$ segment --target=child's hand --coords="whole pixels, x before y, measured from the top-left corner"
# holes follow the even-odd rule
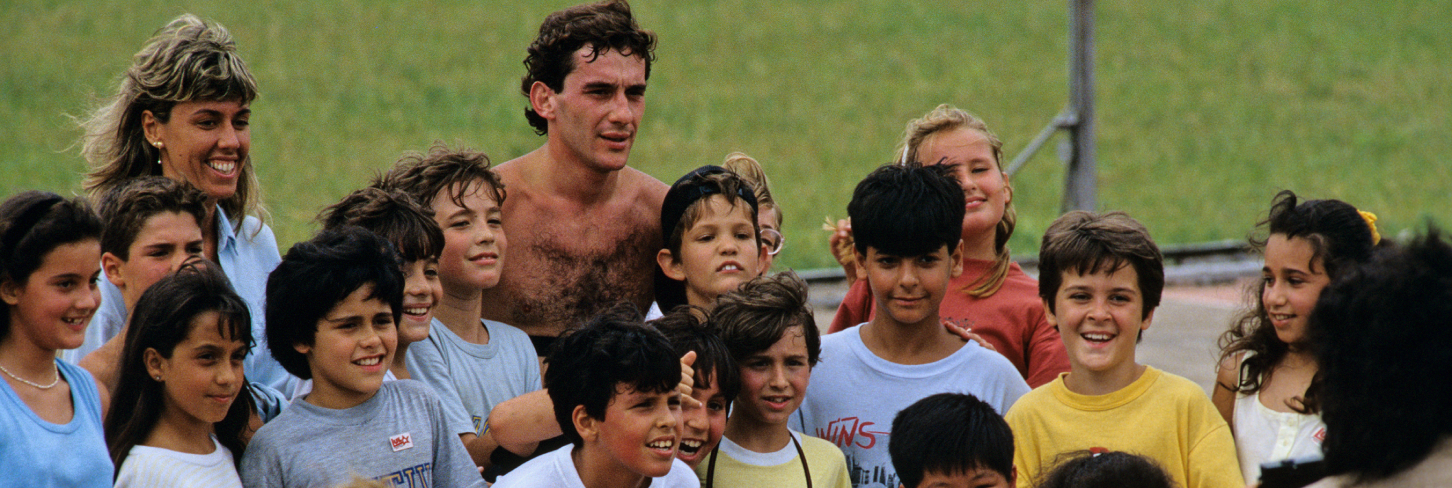
[[[682,378],[676,389],[682,396],[681,400],[683,409],[696,408],[701,406],[700,402],[691,396],[694,384],[694,373],[693,364],[696,359],[696,351],[689,351],[681,357],[681,368]]]
[[[981,346],[989,350],[996,352],[996,348],[986,341],[979,335],[971,331],[972,328],[964,327],[947,320],[943,320],[942,323],[947,330],[966,341],[971,340],[976,342]]]
[[[829,239],[829,246],[835,258],[843,269],[849,285],[856,281],[856,268],[854,264],[854,243],[850,219],[838,219],[834,225],[829,216],[822,226],[823,230],[831,232]]]

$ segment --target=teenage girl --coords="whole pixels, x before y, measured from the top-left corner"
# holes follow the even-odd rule
[[[949,283],[950,291],[940,306],[943,321],[956,331],[972,329],[967,335],[1001,353],[1015,366],[1031,388],[1046,384],[1070,368],[1060,335],[1046,320],[1036,280],[1024,273],[1016,262],[1012,262],[1007,244],[1016,224],[1012,187],[1002,165],[1002,143],[983,120],[963,110],[944,104],[906,125],[899,153],[903,162],[916,161],[926,165],[947,164],[956,166],[954,171],[965,194],[966,205],[962,228],[963,271]],[[850,287],[827,332],[835,332],[869,321],[874,312],[875,304],[865,280],[856,280]],[[831,247],[852,281],[850,222],[840,221],[831,239]]]
[[[1317,361],[1307,347],[1306,324],[1323,288],[1349,265],[1368,260],[1380,238],[1374,226],[1375,217],[1338,200],[1299,200],[1292,191],[1282,191],[1275,197],[1267,219],[1258,224],[1269,229],[1265,240],[1252,238],[1251,243],[1263,249],[1265,262],[1254,308],[1238,319],[1220,339],[1222,350],[1213,400],[1223,417],[1233,428],[1242,471],[1247,483],[1258,483],[1260,463],[1320,454],[1326,428],[1320,418],[1317,397],[1320,385]]]
[[[25,191],[0,204],[0,322],[0,410],[0,471],[5,478],[37,486],[111,487],[112,462],[106,454],[102,425],[105,390],[87,371],[56,358],[57,351],[79,347],[85,338],[85,330],[101,299],[96,287],[100,269],[100,222],[83,199],[68,200],[49,192]]]
[[[109,417],[105,424],[111,457],[116,467],[116,486],[241,487],[237,461],[244,449],[243,434],[248,425],[250,408],[243,373],[243,362],[252,343],[249,308],[215,266],[189,266],[155,283],[138,300],[126,333],[117,393],[113,399],[112,410],[129,414]]]

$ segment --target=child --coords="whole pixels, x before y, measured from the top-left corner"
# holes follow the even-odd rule
[[[125,342],[120,340],[107,344],[112,338],[122,334],[126,321],[124,312],[130,308],[149,285],[179,268],[184,261],[202,253],[201,221],[205,216],[204,194],[189,185],[158,176],[141,176],[110,188],[101,196],[96,209],[103,224],[101,244],[103,277],[119,291],[118,300],[124,304],[121,315],[114,315],[109,307],[98,311],[87,331],[86,342],[79,348],[65,351],[62,357],[78,363],[93,351],[110,344],[107,364],[117,362]],[[115,380],[113,370],[109,377],[108,385]]]
[[[1384,246],[1366,263],[1351,270],[1339,270],[1337,279],[1321,293],[1309,326],[1312,349],[1318,353],[1323,377],[1322,414],[1328,429],[1323,447],[1326,472],[1332,476],[1311,487],[1452,487],[1452,425],[1446,411],[1452,401],[1452,348],[1447,347],[1452,341],[1452,247],[1445,234],[1434,228],[1400,246]]]
[[[705,313],[699,308],[684,306],[648,323],[663,333],[681,358],[682,382],[677,389],[690,394],[682,399],[682,431],[677,457],[693,469],[713,451],[720,440],[725,427],[727,411],[740,386],[737,369],[714,327],[703,323]],[[539,390],[502,403],[490,413],[490,431],[500,440],[501,448],[495,452],[545,453],[559,448],[569,442],[552,414],[553,407],[547,390]],[[495,465],[502,472],[512,469],[526,460],[520,455],[510,456],[511,466]],[[543,416],[539,412],[552,412]]]
[[[753,158],[741,152],[734,152],[727,155],[722,165],[727,170],[738,175],[753,188],[758,204],[758,217],[757,221],[760,232],[762,244],[768,250],[761,262],[759,273],[764,276],[771,268],[775,257],[784,248],[784,237],[782,230],[784,215],[771,193],[768,179],[760,163]]]
[[[117,467],[115,486],[242,487],[236,461],[242,457],[250,413],[243,374],[243,361],[252,343],[250,314],[245,302],[233,291],[225,277],[214,266],[188,267],[153,284],[134,305],[119,373],[121,385],[112,400],[111,411],[128,413],[107,417],[105,427],[112,460]]]
[[[961,229],[964,216],[964,193],[952,176],[953,166],[908,164],[880,166],[857,185],[847,209],[855,227],[856,267],[868,284],[879,312],[868,323],[823,337],[821,347],[823,362],[816,370],[800,412],[802,431],[833,442],[844,451],[855,486],[876,482],[895,487],[899,480],[891,465],[886,439],[894,415],[909,404],[932,394],[945,392],[970,393],[1003,412],[1029,389],[1011,363],[1001,355],[960,338],[942,326],[938,311],[952,278],[961,271]]]
[[[0,458],[0,472],[8,479],[39,486],[110,487],[114,468],[107,453],[102,426],[107,391],[86,371],[57,358],[57,350],[75,348],[83,342],[86,327],[101,301],[95,285],[100,271],[100,223],[83,199],[67,200],[52,193],[27,190],[0,204],[0,345],[0,368],[5,380],[0,383],[0,445],[5,453]]]
[[[1037,282],[1011,260],[1007,243],[1015,228],[1016,213],[1012,204],[1013,191],[1002,165],[1002,142],[979,118],[963,110],[944,104],[920,118],[908,123],[901,143],[903,162],[916,161],[926,165],[947,164],[956,166],[953,173],[965,196],[966,207],[961,228],[963,247],[963,271],[948,282],[949,292],[943,299],[941,313],[946,325],[968,329],[1009,360],[1032,388],[1047,383],[1070,368],[1058,333],[1045,320],[1042,303],[1036,296]],[[858,279],[849,289],[829,329],[830,334],[867,321],[879,310],[866,283]],[[844,246],[843,258],[851,258],[851,236],[834,234],[834,246]]]
[[[1120,488],[1124,487],[1147,488],[1173,488],[1177,486],[1166,472],[1151,459],[1130,453],[1098,449],[1098,450],[1069,453],[1069,459],[1061,463],[1045,475],[1038,484],[1038,488]]]
[[[411,378],[404,356],[411,345],[429,337],[434,307],[440,302],[443,292],[439,279],[438,260],[445,243],[444,236],[434,219],[432,210],[422,207],[405,193],[370,187],[355,191],[321,212],[318,219],[326,230],[346,225],[355,225],[373,232],[393,244],[403,260],[404,286],[401,320],[398,325],[398,345],[384,381]]]
[[[1349,204],[1335,200],[1298,201],[1295,194],[1285,190],[1276,196],[1267,219],[1260,224],[1268,227],[1268,236],[1262,241],[1251,241],[1264,249],[1265,264],[1255,308],[1239,319],[1221,338],[1223,349],[1213,401],[1232,428],[1245,483],[1253,483],[1260,479],[1260,463],[1319,455],[1326,430],[1319,417],[1317,361],[1308,347],[1306,324],[1323,288],[1346,269],[1369,258],[1378,239],[1373,224]]]
[[[742,283],[758,275],[760,263],[769,252],[761,243],[758,225],[758,203],[751,187],[741,177],[718,166],[703,166],[683,176],[674,183],[663,200],[661,211],[661,224],[666,247],[659,251],[656,259],[662,274],[657,276],[657,303],[662,311],[669,311],[679,305],[688,304],[710,310],[717,295],[733,290]]]
[[[443,292],[429,337],[408,350],[406,360],[410,373],[433,388],[442,399],[451,427],[464,443],[476,465],[488,467],[498,444],[487,428],[489,414],[496,404],[541,388],[539,364],[533,344],[523,331],[501,322],[481,319],[483,290],[497,286],[507,249],[500,208],[507,194],[497,175],[489,167],[490,161],[483,153],[436,146],[426,155],[407,155],[373,186],[405,192],[421,205],[433,210],[436,223],[443,230],[444,244],[439,260],[439,279]]]
[[[851,485],[842,452],[829,442],[788,429],[788,421],[800,405],[807,390],[812,368],[817,362],[820,351],[818,333],[807,298],[807,285],[791,271],[774,276],[755,278],[734,291],[720,295],[710,321],[717,325],[739,369],[742,387],[735,399],[735,410],[727,422],[725,436],[707,465],[695,467],[706,487],[768,486],[783,487],[793,486],[847,488]]]
[[[1014,486],[1017,471],[1013,468],[1013,437],[1008,425],[991,406],[970,395],[954,393],[939,393],[915,402],[894,416],[889,441],[889,451],[902,487],[911,488],[927,487],[968,486],[987,488],[1010,488]]]
[[[111,390],[115,389],[124,341],[123,329],[127,322],[126,312],[131,310],[143,292],[161,278],[177,270],[184,262],[202,255],[201,222],[205,215],[204,194],[188,185],[160,176],[143,176],[111,188],[102,196],[97,209],[103,223],[101,244],[103,275],[119,292],[123,307],[104,307],[98,311],[87,330],[85,343],[79,348],[67,351],[64,355],[89,371]]]
[[[393,486],[483,486],[483,480],[447,423],[442,405],[432,389],[411,380],[381,381],[395,351],[403,294],[401,264],[391,244],[372,233],[356,227],[348,226],[321,232],[311,240],[294,245],[267,280],[267,338],[276,360],[295,376],[313,380],[313,391],[295,401],[278,417],[257,431],[243,457],[241,473],[245,486],[326,486],[347,481],[354,475],[390,482]]]
[[[544,383],[552,402],[555,418],[572,444],[535,458],[499,479],[494,488],[576,486],[593,487],[635,487],[647,484],[652,488],[696,487],[700,484],[687,465],[675,457],[680,435],[679,429],[681,397],[676,388],[681,378],[681,367],[668,342],[659,332],[643,324],[632,304],[620,304],[559,339],[549,357]]]
[[[682,401],[681,437],[677,457],[694,470],[709,456],[713,454],[724,433],[729,405],[741,389],[739,373],[730,353],[714,326],[703,322],[704,312],[695,308],[679,308],[649,323],[666,337],[678,357],[691,353],[695,354],[692,364],[692,381],[689,396],[696,401]]]
[[[1018,487],[1031,486],[1061,453],[1092,448],[1127,451],[1148,456],[1166,468],[1179,486],[1186,488],[1243,486],[1229,430],[1199,386],[1185,379],[1135,362],[1135,347],[1143,331],[1148,328],[1161,297],[1164,281],[1162,256],[1143,225],[1122,213],[1097,214],[1074,210],[1057,219],[1045,233],[1040,253],[1040,293],[1050,321],[1059,329],[1071,362],[1072,371],[1023,397],[1005,416],[1015,435]]]

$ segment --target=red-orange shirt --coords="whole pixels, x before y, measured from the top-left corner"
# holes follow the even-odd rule
[[[1062,372],[1067,372],[1070,368],[1065,349],[1059,334],[1046,320],[1042,301],[1038,296],[1038,282],[1024,273],[1017,263],[1012,263],[1001,288],[991,296],[979,299],[970,296],[963,290],[992,267],[994,261],[963,259],[963,273],[949,282],[949,290],[940,306],[940,316],[942,320],[970,328],[1009,360],[1018,370],[1030,387],[1034,388],[1052,381]],[[828,333],[836,332],[869,321],[875,313],[875,302],[865,279],[860,279],[850,287],[831,324]]]

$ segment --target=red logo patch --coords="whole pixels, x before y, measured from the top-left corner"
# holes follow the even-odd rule
[[[1325,427],[1319,427],[1313,434],[1313,439],[1318,443],[1323,443],[1326,435],[1326,431]]]
[[[396,452],[414,447],[410,433],[403,433],[391,437],[389,440],[393,451]]]

